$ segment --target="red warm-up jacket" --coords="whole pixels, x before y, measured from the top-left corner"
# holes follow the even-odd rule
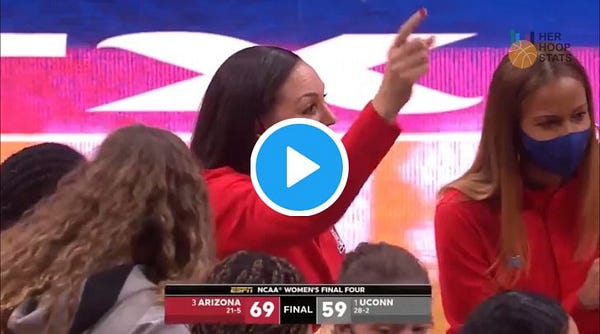
[[[600,312],[584,310],[579,303],[576,293],[585,281],[588,271],[598,254],[584,261],[574,261],[573,254],[577,244],[576,203],[580,193],[577,180],[571,180],[557,191],[531,190],[527,188],[524,192],[524,207],[521,215],[527,235],[530,268],[513,289],[528,291],[548,296],[559,301],[575,321],[581,334],[600,334]],[[469,315],[480,303],[497,292],[491,274],[487,272],[496,259],[500,228],[498,210],[481,201],[468,200],[463,194],[456,190],[451,190],[442,197],[437,206],[435,216],[435,231],[440,283],[443,306],[446,318],[451,327],[447,333],[456,333]]]
[[[286,259],[301,271],[308,283],[332,283],[337,280],[344,254],[343,244],[334,228],[335,223],[342,217],[366,181],[394,143],[400,132],[396,124],[390,124],[376,113],[370,102],[346,133],[342,140],[347,152],[349,163],[349,175],[347,183],[339,199],[330,207],[321,213],[310,217],[296,217],[283,215],[269,208],[259,197],[254,189],[249,175],[239,173],[228,167],[207,170],[204,174],[216,227],[217,254],[219,259],[241,250],[266,252]]]

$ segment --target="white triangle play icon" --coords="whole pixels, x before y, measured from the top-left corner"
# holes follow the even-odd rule
[[[297,151],[292,148],[288,146],[286,149],[286,171],[287,187],[288,189],[315,172],[320,168],[320,166]]]

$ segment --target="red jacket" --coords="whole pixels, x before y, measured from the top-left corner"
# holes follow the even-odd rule
[[[496,245],[499,238],[499,227],[498,212],[483,202],[468,200],[458,191],[452,190],[445,194],[437,206],[435,216],[435,231],[440,283],[444,312],[451,327],[448,333],[455,333],[478,304],[497,292],[490,275],[486,274],[496,258]],[[577,262],[572,259],[577,240],[576,226],[572,220],[576,215],[575,200],[579,195],[577,181],[571,181],[556,192],[525,190],[522,218],[525,224],[529,247],[530,269],[514,288],[542,294],[560,301],[567,311],[574,319],[582,334],[600,334],[600,311],[583,311],[575,294],[586,279],[588,270],[597,255],[585,261]]]
[[[221,258],[241,250],[261,251],[285,258],[298,268],[309,283],[334,283],[337,279],[344,253],[344,247],[334,228],[335,223],[342,217],[366,181],[394,143],[400,132],[395,124],[390,124],[380,117],[369,103],[342,139],[348,155],[349,163],[349,175],[347,184],[341,196],[331,207],[319,214],[309,217],[293,217],[280,214],[271,209],[260,200],[252,185],[249,175],[241,174],[228,167],[209,170],[205,171],[205,179],[216,225],[217,256]]]

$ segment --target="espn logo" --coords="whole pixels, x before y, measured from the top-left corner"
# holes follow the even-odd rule
[[[253,288],[251,287],[231,287],[230,293],[235,294],[253,293]]]

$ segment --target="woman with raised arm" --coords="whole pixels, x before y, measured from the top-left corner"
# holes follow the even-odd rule
[[[585,70],[574,56],[570,55],[569,61],[539,61],[526,70],[513,66],[507,55],[500,63],[493,76],[488,95],[479,149],[472,166],[465,174],[442,189],[435,216],[435,231],[442,300],[446,317],[451,326],[450,333],[455,333],[468,316],[481,302],[500,291],[515,289],[541,294],[560,301],[573,318],[583,334],[600,334],[598,258],[599,226],[599,144],[594,129],[594,117],[591,86]]]
[[[191,149],[208,169],[204,174],[216,225],[218,256],[222,258],[239,250],[263,251],[286,259],[299,269],[309,283],[332,283],[337,278],[345,249],[333,227],[346,211],[368,178],[396,140],[400,132],[396,122],[398,112],[410,98],[413,84],[428,70],[428,53],[433,39],[407,39],[427,13],[423,8],[413,15],[400,29],[388,54],[388,61],[381,87],[372,102],[368,103],[342,140],[348,155],[349,165],[349,177],[343,193],[335,203],[320,214],[306,217],[287,216],[274,211],[262,202],[253,186],[249,175],[251,152],[258,138],[265,129],[282,120],[300,117],[316,120],[326,125],[332,125],[336,120],[325,101],[324,84],[312,67],[304,62],[294,53],[275,47],[255,46],[237,52],[221,65],[207,88],[193,135]]]

